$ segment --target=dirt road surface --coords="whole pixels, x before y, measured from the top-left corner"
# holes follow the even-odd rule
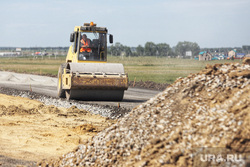
[[[99,115],[95,115],[83,109],[80,109],[83,103],[101,106],[113,106],[117,107],[118,102],[105,102],[85,101],[80,103],[73,101],[68,102],[56,99],[57,93],[57,78],[42,76],[27,74],[22,74],[10,72],[0,71],[0,88],[2,89],[11,88],[19,90],[26,90],[25,94],[7,90],[10,95],[15,95],[16,97],[0,94],[0,166],[16,166],[20,165],[27,166],[36,166],[36,163],[44,159],[54,158],[64,154],[70,151],[75,147],[83,143],[89,138],[95,135],[99,132],[115,123],[115,121]],[[129,88],[129,90],[125,92],[124,99],[120,104],[120,106],[129,110],[153,97],[161,91],[135,88]],[[50,98],[40,98],[47,101],[53,100],[63,104],[64,108],[51,105],[45,105],[43,102],[30,99],[40,99],[38,98],[22,98],[27,96],[27,92],[34,94],[35,93],[45,95]]]
[[[0,87],[4,87],[13,88],[21,90],[31,90],[34,92],[41,94],[47,95],[52,97],[56,97],[57,95],[57,78],[49,77],[45,76],[41,76],[29,74],[22,74],[10,72],[2,71],[0,71]],[[124,98],[122,102],[120,102],[120,106],[129,109],[131,109],[135,107],[153,97],[157,94],[161,92],[159,91],[136,88],[129,88],[126,92],[125,90]],[[118,102],[98,101],[86,101],[86,103],[96,104],[100,105],[104,105],[117,106]]]
[[[52,158],[66,153],[70,151],[75,147],[82,143],[87,139],[95,135],[99,132],[115,123],[115,121],[103,117],[99,115],[93,115],[84,110],[81,110],[73,106],[68,109],[62,108],[58,108],[54,106],[47,106],[38,101],[20,97],[16,97],[0,94],[0,166],[14,166],[19,165],[32,166],[42,159]]]

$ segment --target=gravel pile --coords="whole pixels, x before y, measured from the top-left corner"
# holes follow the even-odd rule
[[[122,117],[130,111],[128,109],[111,106],[103,106],[91,104],[87,104],[80,101],[70,100],[72,101],[66,101],[65,99],[61,99],[42,97],[44,98],[39,98],[38,100],[42,102],[46,105],[53,105],[58,107],[69,108],[73,106],[77,107],[78,109],[82,109],[88,111],[92,114],[96,114],[100,115],[104,117],[107,117],[111,119],[117,119],[121,117]]]
[[[156,83],[152,81],[139,81],[133,82],[135,81],[130,81],[129,83],[129,87],[134,87],[147,89],[156,90],[162,91],[166,89],[166,87],[170,84],[166,83]]]
[[[73,151],[64,155],[57,160],[45,160],[39,163],[40,166],[141,166],[211,166],[214,162],[208,161],[204,162],[198,157],[202,150],[211,153],[218,153],[218,148],[223,156],[229,153],[240,153],[244,158],[239,162],[246,165],[246,157],[250,152],[250,64],[219,64],[215,65],[209,65],[199,73],[190,75],[185,78],[180,78],[164,91],[153,98],[134,109],[122,118],[115,124],[96,135]],[[221,165],[232,162],[220,162]]]

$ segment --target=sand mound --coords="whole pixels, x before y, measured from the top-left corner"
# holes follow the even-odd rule
[[[243,63],[246,64],[250,65],[250,57],[246,57],[243,59]]]
[[[78,132],[80,134],[88,132],[98,132],[98,127],[95,126],[91,124],[84,124],[79,126],[78,126],[74,128],[74,131]]]
[[[218,64],[213,66],[209,65],[198,74],[192,74],[185,78],[179,79],[160,94],[134,109],[127,115],[111,127],[106,129],[86,142],[84,145],[80,145],[76,150],[64,155],[58,160],[48,162],[44,161],[39,165],[72,166],[175,166],[210,166],[216,162],[201,159],[202,152],[211,154],[220,153],[223,158],[228,154],[236,153],[243,157],[239,162],[221,162],[215,161],[221,165],[228,163],[247,163],[244,159],[250,152],[250,66],[246,64],[242,65],[238,64]]]
[[[85,143],[85,141],[95,135],[99,132],[115,123],[115,120],[107,120],[106,118],[99,115],[93,115],[87,111],[77,108],[75,105],[68,109],[66,108],[59,108],[52,105],[48,106],[38,101],[20,97],[16,97],[0,94],[0,162],[0,166],[25,166],[23,161],[33,161],[28,164],[39,162],[44,159],[57,157],[70,151],[80,144]],[[29,166],[36,166],[34,165],[26,165]]]
[[[0,116],[5,115],[22,115],[29,114],[27,115],[34,114],[39,114],[38,109],[34,108],[28,109],[25,108],[21,105],[15,106],[16,105],[11,105],[7,107],[3,105],[0,105]]]

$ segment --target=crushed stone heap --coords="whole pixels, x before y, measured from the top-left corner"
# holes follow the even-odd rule
[[[205,69],[196,74],[191,74],[187,77],[178,79],[164,91],[148,101],[135,108],[123,118],[119,119],[117,123],[101,132],[71,152],[62,156],[59,160],[43,161],[38,165],[61,166],[162,166],[166,165],[181,166],[209,166],[209,162],[202,163],[197,159],[199,150],[203,148],[220,148],[225,151],[241,153],[245,156],[246,152],[250,153],[250,64],[225,64],[207,65]]]

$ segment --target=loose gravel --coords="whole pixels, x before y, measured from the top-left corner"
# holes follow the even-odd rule
[[[69,108],[73,106],[75,106],[79,109],[82,109],[88,111],[92,114],[98,114],[104,117],[107,117],[111,119],[117,119],[122,117],[127,114],[130,110],[126,109],[126,108],[111,106],[107,105],[103,106],[94,104],[89,104],[85,102],[81,101],[72,100],[68,101],[65,99],[54,98],[49,96],[38,94],[34,92],[18,90],[16,89],[5,88],[1,87],[0,89],[0,93],[14,96],[18,96],[36,100],[40,101],[46,105],[53,105],[57,107]]]

